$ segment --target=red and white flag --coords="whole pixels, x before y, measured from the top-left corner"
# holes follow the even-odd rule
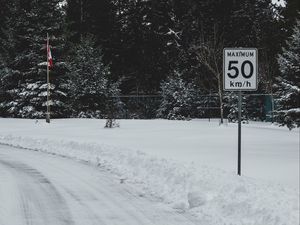
[[[53,61],[50,47],[49,43],[49,39],[47,39],[47,57],[48,67],[51,68],[53,67]]]

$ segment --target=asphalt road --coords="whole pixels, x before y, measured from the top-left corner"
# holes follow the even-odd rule
[[[0,145],[0,225],[105,225],[190,225],[195,223],[191,218],[172,209],[168,206],[140,195],[129,186],[107,172],[95,167],[73,160],[49,154]]]

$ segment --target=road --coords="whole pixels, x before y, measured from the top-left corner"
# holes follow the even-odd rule
[[[98,168],[73,160],[57,156],[44,153],[20,149],[0,145],[0,225],[95,225],[188,225],[195,224],[189,216],[175,211],[166,205],[139,195],[126,184],[121,182],[109,173]]]

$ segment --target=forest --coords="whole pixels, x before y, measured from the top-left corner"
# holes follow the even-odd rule
[[[226,118],[230,121],[237,121],[237,92],[224,92],[222,84],[223,74],[223,48],[246,47],[258,49],[258,72],[259,82],[257,91],[243,93],[243,120],[271,121],[291,128],[300,127],[300,0],[277,1],[265,0],[103,0],[0,0],[0,116],[19,118],[44,118],[47,104],[47,64],[46,43],[48,34],[54,64],[50,71],[51,111],[51,118],[128,118],[147,119],[158,118],[186,120],[193,118],[220,118],[221,123]]]

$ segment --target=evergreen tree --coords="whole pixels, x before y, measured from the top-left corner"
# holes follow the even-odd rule
[[[281,30],[284,32],[286,38],[292,35],[293,31],[293,26],[294,28],[296,21],[296,17],[297,19],[300,9],[300,2],[297,0],[286,0],[284,4],[286,6],[282,7],[282,12],[284,27],[285,28]]]
[[[278,77],[278,89],[277,93],[280,97],[277,102],[279,107],[278,111],[278,118],[280,123],[287,125],[290,129],[296,126],[300,127],[300,19],[298,19],[294,27],[294,31],[292,35],[287,42],[287,47],[282,49],[282,54],[279,55],[278,60],[281,76]]]
[[[121,4],[122,9],[116,13],[117,17],[120,22],[120,26],[121,32],[120,36],[122,43],[119,43],[120,50],[115,52],[115,57],[112,61],[112,71],[124,76],[125,78],[124,86],[127,93],[157,93],[159,87],[160,81],[166,77],[170,73],[174,60],[174,51],[176,55],[176,40],[178,36],[174,27],[174,16],[172,12],[172,7],[169,1],[127,1],[127,4]]]
[[[46,56],[45,52],[46,32],[50,34],[50,42],[55,63],[54,68],[50,73],[53,116],[68,116],[67,99],[77,116],[80,111],[86,112],[89,108],[93,113],[100,108],[101,116],[116,117],[107,115],[114,111],[108,107],[116,104],[97,105],[80,100],[75,104],[74,93],[70,86],[77,82],[73,76],[79,68],[73,63],[81,58],[76,51],[83,51],[79,46],[90,46],[96,55],[95,57],[86,53],[90,62],[94,62],[93,58],[100,60],[105,75],[107,90],[121,90],[125,94],[156,94],[162,81],[173,76],[173,71],[179,71],[183,84],[186,79],[200,88],[203,94],[218,93],[220,112],[222,118],[224,103],[227,111],[230,107],[223,96],[222,83],[222,47],[255,47],[259,49],[259,78],[260,83],[258,92],[273,94],[274,74],[278,74],[279,68],[283,72],[283,59],[291,61],[285,52],[276,60],[278,53],[281,49],[285,35],[291,33],[292,24],[294,24],[299,1],[289,0],[284,8],[274,4],[269,0],[240,1],[232,0],[227,1],[211,0],[197,1],[171,0],[153,0],[149,1],[139,0],[66,0],[66,5],[62,7],[62,0],[45,1],[22,0],[0,0],[0,86],[0,115],[20,117],[43,117],[46,106]],[[260,116],[260,111],[254,107],[260,105],[262,98],[247,98],[249,118]],[[144,113],[141,109],[138,117],[145,118],[147,113],[157,110],[144,100]],[[70,66],[68,76],[65,76],[66,68],[64,57],[69,54]],[[104,94],[104,101],[120,101],[107,96],[118,96],[113,94]],[[92,76],[102,73],[91,66]],[[94,40],[87,41],[86,34],[94,34]],[[117,85],[119,78],[124,78],[121,87]],[[290,81],[285,71],[282,79]],[[279,103],[282,110],[288,108]],[[290,45],[283,50],[290,51]],[[97,49],[101,45],[101,55]],[[288,89],[281,86],[277,90]],[[129,113],[136,113],[128,108]],[[62,51],[66,48],[73,51]]]
[[[97,44],[103,46],[108,47],[113,26],[112,21],[113,23],[113,3],[108,0],[67,0],[66,11],[66,21],[68,29],[68,40],[74,43],[79,43],[81,37],[87,34],[93,34],[96,38]]]
[[[0,24],[0,115],[3,116],[7,116],[7,112],[4,108],[4,102],[9,98],[9,94],[5,91],[9,85],[10,84],[6,82],[6,77],[9,77],[9,72],[10,72],[7,68],[7,58],[9,57],[10,53],[5,45],[5,41],[7,33],[7,24],[10,18],[15,6],[15,1],[0,0],[0,6],[1,4],[0,13],[0,19],[1,17]]]
[[[193,83],[188,83],[184,81],[179,73],[175,72],[175,77],[169,77],[166,81],[161,83],[161,89],[162,101],[158,110],[157,117],[164,118],[172,120],[183,120],[199,116],[203,112],[198,112],[197,107],[199,104],[200,99],[199,98],[199,93]]]
[[[70,103],[75,116],[84,117],[94,117],[98,118],[107,117],[113,118],[117,117],[116,113],[120,108],[121,104],[118,98],[119,92],[118,85],[119,87],[119,82],[113,82],[109,79],[111,75],[109,66],[103,64],[103,56],[100,48],[96,46],[94,37],[90,36],[82,37],[81,43],[75,46],[72,50],[69,56],[69,71],[68,75],[69,79],[69,83]]]
[[[52,97],[51,106],[53,111],[52,116],[59,117],[65,114],[66,106],[64,103],[66,96],[63,86],[63,77],[65,69],[64,63],[60,61],[64,42],[62,32],[63,15],[59,4],[59,0],[48,1],[44,0],[40,1],[26,0],[28,1],[14,1],[14,6],[10,13],[10,17],[5,22],[5,36],[1,41],[1,48],[5,50],[2,54],[5,66],[1,71],[1,79],[5,86],[4,91],[6,96],[5,100],[1,105],[1,109],[9,115],[14,117],[41,118],[45,116],[46,102],[46,92],[47,88],[46,81],[46,39],[47,31],[50,35],[50,43],[52,46],[52,51],[54,58],[54,68],[51,72],[51,87]]]
[[[4,36],[3,31],[5,27],[5,23],[12,7],[12,5],[14,1],[4,0],[0,0],[0,6],[1,4],[0,13],[0,19],[1,17],[0,24],[0,39],[3,39]],[[1,50],[3,50],[2,48]]]
[[[111,70],[115,80],[121,77],[125,77],[122,87],[124,93],[156,93],[159,88],[160,81],[166,77],[170,72],[175,60],[177,47],[178,35],[174,27],[175,21],[175,17],[172,11],[172,1],[144,1],[116,0],[112,1],[104,0],[98,1],[72,0],[68,0],[67,15],[67,19],[71,36],[70,40],[78,42],[81,34],[92,33],[96,38],[96,44],[102,48],[104,62],[111,65]]]

